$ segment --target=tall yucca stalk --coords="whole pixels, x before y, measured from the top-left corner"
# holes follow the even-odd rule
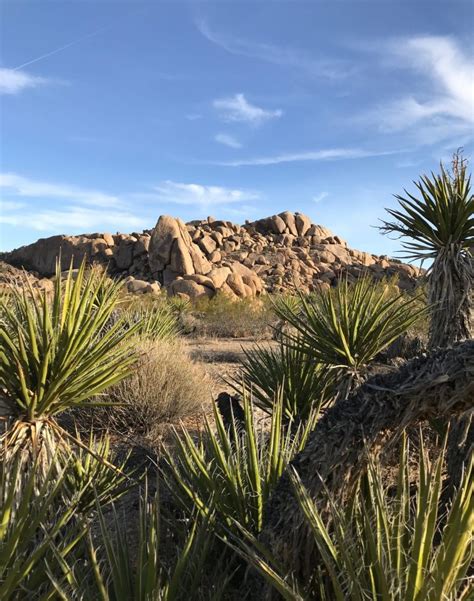
[[[224,535],[227,529],[235,530],[236,522],[256,534],[261,529],[265,504],[288,463],[304,446],[315,417],[311,416],[306,425],[301,425],[296,433],[282,426],[283,407],[281,393],[275,401],[269,430],[256,424],[252,403],[248,394],[244,394],[245,424],[239,431],[236,421],[230,430],[226,428],[218,411],[214,410],[214,426],[206,419],[203,435],[197,443],[185,429],[174,433],[173,452],[165,451],[164,473],[171,491],[190,515],[196,510],[203,518],[211,520],[215,527],[216,534]]]
[[[430,345],[434,347],[443,346],[471,337],[472,285],[474,276],[472,250],[474,246],[474,196],[471,191],[471,178],[467,173],[467,165],[459,156],[455,156],[452,175],[441,165],[440,174],[423,175],[419,182],[415,182],[419,198],[405,191],[406,196],[396,195],[400,208],[386,210],[396,221],[385,222],[381,229],[386,233],[396,233],[403,239],[402,243],[405,249],[405,257],[412,260],[428,260],[433,261],[428,268],[429,296],[428,300],[431,305]]]
[[[134,328],[125,329],[121,320],[106,328],[117,301],[119,285],[93,270],[87,275],[84,262],[73,279],[72,268],[64,280],[58,267],[52,298],[34,292],[26,280],[23,289],[12,287],[7,301],[3,298],[0,325],[0,385],[13,418],[2,438],[1,454],[12,454],[21,449],[34,456],[43,446],[46,439],[71,438],[56,422],[55,416],[68,409],[101,403],[90,400],[105,389],[128,375],[135,358],[130,343]]]
[[[443,455],[431,466],[421,445],[418,464],[419,476],[415,485],[410,482],[410,461],[405,443],[401,448],[400,465],[396,482],[390,486],[378,463],[371,462],[366,476],[351,502],[344,509],[329,501],[329,519],[318,510],[295,471],[290,478],[300,507],[317,551],[305,560],[312,568],[312,577],[301,581],[298,574],[287,573],[261,542],[247,531],[240,540],[236,538],[230,544],[256,568],[281,597],[290,601],[408,601],[458,601],[471,598],[472,588],[467,577],[474,546],[474,485],[472,461],[447,513],[439,513],[442,490]]]
[[[301,296],[301,303],[296,307],[282,303],[275,306],[275,313],[295,329],[296,335],[290,332],[286,336],[287,344],[300,348],[317,363],[328,366],[338,375],[340,396],[347,395],[353,385],[363,376],[368,365],[374,358],[419,319],[427,309],[419,307],[420,297],[414,297],[407,300],[403,295],[393,292],[387,282],[376,283],[367,277],[362,277],[354,285],[344,280],[335,288],[314,297],[308,298]]]
[[[419,194],[419,198],[407,192],[405,197],[396,196],[400,206],[398,210],[386,210],[396,221],[383,223],[382,232],[398,234],[402,239],[406,257],[413,260],[432,260],[428,270],[428,299],[431,306],[430,333],[430,348],[447,347],[455,342],[472,338],[474,262],[473,258],[474,240],[474,195],[471,190],[471,177],[467,172],[467,163],[459,152],[453,156],[453,166],[451,174],[441,165],[439,175],[423,176],[415,185]],[[464,464],[474,448],[474,427],[470,416],[450,421],[451,432],[448,448],[449,471],[453,487],[458,483]]]

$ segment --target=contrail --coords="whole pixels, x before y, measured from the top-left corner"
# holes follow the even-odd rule
[[[67,44],[62,46],[42,55],[20,65],[11,70],[15,71],[19,70],[27,66],[42,60],[60,52],[85,40],[89,38],[93,37],[112,27],[110,25],[99,29],[93,32],[83,36]]]

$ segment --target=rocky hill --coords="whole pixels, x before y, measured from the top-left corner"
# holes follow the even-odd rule
[[[72,261],[76,268],[85,256],[88,262],[105,265],[112,275],[126,278],[129,291],[137,293],[158,293],[164,286],[171,295],[185,295],[193,299],[203,296],[212,297],[218,291],[236,297],[256,296],[265,291],[270,292],[298,291],[307,292],[332,286],[343,276],[354,278],[367,271],[375,280],[398,275],[400,289],[414,288],[419,271],[416,267],[378,256],[349,248],[346,242],[322,226],[313,224],[306,215],[286,211],[277,215],[240,225],[211,218],[187,223],[169,216],[161,216],[154,229],[130,234],[93,233],[76,236],[60,235],[46,238],[4,254],[1,258],[8,264],[36,272],[44,278],[54,275],[56,259],[60,254],[62,269],[67,269]]]

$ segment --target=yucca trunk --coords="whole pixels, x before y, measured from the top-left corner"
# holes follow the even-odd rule
[[[427,356],[414,359],[395,372],[377,375],[366,382],[350,398],[339,401],[321,418],[303,450],[292,463],[312,499],[321,508],[321,491],[327,489],[332,495],[342,499],[350,491],[358,476],[367,468],[367,453],[374,453],[403,429],[430,418],[446,419],[463,413],[474,406],[474,341],[466,341],[448,349],[441,349]],[[267,508],[264,522],[263,539],[271,548],[273,555],[289,568],[295,568],[304,575],[304,558],[314,552],[287,473],[285,473],[274,492]]]
[[[458,244],[453,244],[441,250],[434,261],[429,279],[429,285],[428,300],[431,306],[430,333],[429,343],[431,348],[439,348],[451,346],[453,343],[472,338],[472,286],[474,266],[472,256],[468,253]]]
[[[428,300],[431,305],[430,336],[429,344],[432,349],[448,347],[457,342],[472,338],[472,316],[473,294],[472,285],[474,269],[472,255],[463,250],[461,246],[453,244],[441,250],[434,262],[429,280],[429,293]],[[474,425],[472,421],[472,414],[452,418],[449,423],[450,430],[447,447],[447,465],[449,484],[448,488],[452,490],[459,485],[464,467],[468,459],[474,450]]]

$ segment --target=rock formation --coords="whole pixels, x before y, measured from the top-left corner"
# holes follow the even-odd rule
[[[375,280],[398,275],[400,288],[412,289],[420,272],[417,268],[394,260],[349,248],[346,242],[322,226],[314,224],[303,214],[286,212],[240,226],[229,221],[221,221],[211,218],[187,223],[169,216],[161,216],[154,229],[140,233],[122,234],[97,233],[78,236],[53,236],[4,254],[3,260],[13,265],[24,267],[47,277],[54,275],[56,258],[61,256],[61,269],[67,269],[71,263],[77,268],[85,255],[88,261],[106,265],[111,274],[125,278],[130,293],[157,293],[163,287],[172,295],[184,295],[193,299],[213,296],[219,291],[232,297],[257,296],[263,292],[292,292],[298,290],[305,292],[328,288],[344,275],[354,279],[366,270]]]

